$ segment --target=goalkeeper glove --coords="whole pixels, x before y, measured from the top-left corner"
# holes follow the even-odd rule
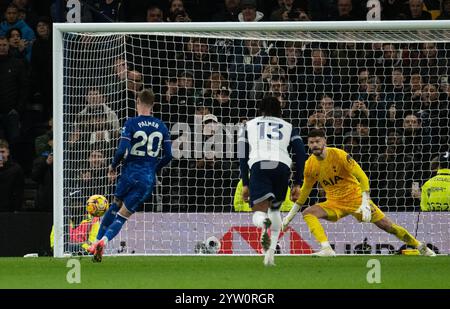
[[[282,231],[284,232],[287,228],[289,224],[301,208],[296,202],[293,206],[286,217],[285,216],[282,222]]]
[[[362,215],[362,221],[365,222],[370,222],[371,220],[371,210],[369,202],[370,197],[369,196],[368,192],[363,192],[362,195],[362,201],[361,205],[356,212],[357,213],[361,213]]]

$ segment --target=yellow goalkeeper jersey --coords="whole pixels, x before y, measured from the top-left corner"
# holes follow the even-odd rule
[[[324,160],[319,160],[315,155],[311,155],[305,163],[304,178],[304,183],[298,201],[299,204],[304,204],[315,183],[319,182],[326,194],[327,200],[334,201],[352,200],[360,198],[362,191],[369,191],[369,181],[366,175],[357,162],[347,153],[343,150],[331,147],[326,147],[326,156]]]

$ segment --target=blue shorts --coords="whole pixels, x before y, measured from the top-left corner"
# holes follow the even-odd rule
[[[253,164],[251,168],[250,175],[249,192],[250,190],[250,206],[253,207],[253,205],[269,199],[272,201],[272,208],[279,208],[286,197],[286,193],[289,185],[290,173],[290,168],[283,163],[274,161],[261,161]]]
[[[128,174],[123,172],[119,178],[116,188],[115,197],[122,201],[129,212],[135,213],[138,207],[143,203],[151,196],[153,189],[155,181],[155,177],[143,177],[140,173],[136,173]]]

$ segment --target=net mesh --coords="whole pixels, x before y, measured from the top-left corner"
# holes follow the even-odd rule
[[[448,244],[448,214],[444,212],[420,213],[417,189],[430,177],[438,154],[449,149],[448,71],[450,30],[424,30],[420,31],[343,31],[289,32],[275,31],[136,33],[116,34],[64,33],[64,50],[64,251],[72,253],[83,253],[82,244],[88,241],[90,228],[97,223],[86,217],[85,202],[90,195],[103,194],[111,200],[115,184],[106,177],[107,169],[117,146],[120,129],[127,117],[136,116],[134,99],[138,90],[151,87],[158,96],[154,114],[165,122],[171,131],[175,159],[160,174],[153,196],[129,221],[115,240],[110,243],[107,253],[161,254],[230,253],[254,254],[260,252],[259,231],[251,225],[250,209],[239,197],[240,184],[236,148],[236,132],[241,124],[257,115],[257,101],[269,94],[279,98],[283,108],[283,117],[301,130],[304,138],[310,128],[318,127],[326,129],[329,145],[341,148],[350,153],[371,179],[371,197],[381,209],[419,238],[431,243],[442,252],[450,252]],[[338,253],[393,253],[403,245],[393,237],[349,218],[337,224],[325,224],[325,228]],[[309,253],[317,247],[305,225],[299,217],[280,240],[279,249],[281,253]],[[324,199],[322,190],[317,186],[308,201],[309,206]],[[293,203],[286,202],[282,209],[287,211]]]

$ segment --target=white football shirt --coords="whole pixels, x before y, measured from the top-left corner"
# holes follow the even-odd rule
[[[293,129],[291,124],[280,118],[262,116],[251,120],[246,123],[246,130],[249,147],[249,159],[248,164],[250,169],[254,163],[265,160],[282,162],[289,167],[291,167],[292,160],[289,154],[288,150],[291,140],[301,137],[297,133],[293,134]]]

